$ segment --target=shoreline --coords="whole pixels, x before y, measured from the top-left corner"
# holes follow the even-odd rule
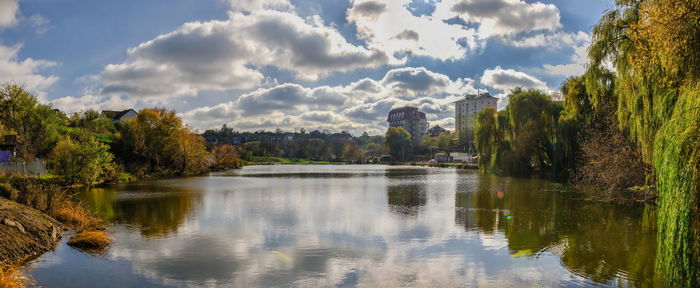
[[[47,214],[40,211],[0,196],[0,241],[0,262],[9,265],[21,265],[27,261],[40,256],[49,251],[53,250],[63,236],[63,226],[55,219]]]

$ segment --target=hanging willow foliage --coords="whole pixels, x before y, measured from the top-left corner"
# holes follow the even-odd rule
[[[675,287],[700,287],[700,215],[700,136],[700,85],[693,88],[684,88],[671,118],[658,133],[655,145],[654,165],[657,176],[657,186],[660,197],[658,218],[659,236],[659,246],[657,258],[657,269],[666,280]]]
[[[558,135],[559,119],[563,108],[561,103],[552,101],[550,97],[537,90],[523,90],[516,87],[509,96],[510,102],[504,111],[497,112],[492,108],[487,108],[478,114],[475,128],[475,143],[480,155],[479,163],[481,170],[507,175],[526,176],[537,170],[541,173],[552,174],[566,171],[561,155],[565,145],[558,143],[562,138]]]
[[[646,162],[653,164],[660,204],[658,216],[659,244],[657,260],[657,269],[661,278],[665,278],[670,287],[697,287],[700,283],[699,261],[700,229],[698,222],[700,186],[700,88],[697,83],[700,76],[700,0],[617,0],[615,8],[604,15],[593,31],[593,40],[589,53],[589,68],[586,74],[586,85],[592,93],[594,106],[598,105],[602,89],[610,80],[610,63],[614,68],[614,96],[617,100],[617,116],[620,127],[638,146]]]

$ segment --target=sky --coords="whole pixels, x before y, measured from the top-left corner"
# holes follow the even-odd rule
[[[78,112],[86,109],[113,110],[161,107],[177,111],[187,124],[200,131],[225,125],[240,131],[274,130],[278,128],[287,131],[325,129],[336,132],[383,134],[387,128],[386,117],[390,109],[408,105],[418,107],[426,113],[431,126],[454,127],[454,102],[467,94],[486,91],[499,98],[499,109],[507,106],[507,92],[516,87],[539,89],[556,98],[562,80],[582,73],[593,26],[613,4],[612,0],[319,0],[156,0],[91,1],[71,0],[0,0],[0,81],[24,85],[44,103],[49,103],[67,113]]]

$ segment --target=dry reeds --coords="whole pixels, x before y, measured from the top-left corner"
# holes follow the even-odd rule
[[[72,227],[76,232],[67,243],[67,244],[77,248],[89,250],[102,250],[111,244],[108,234],[104,231],[97,231],[103,227],[103,221],[92,213],[83,203],[67,200],[60,203],[50,212],[52,216],[63,223]]]
[[[12,288],[29,287],[34,285],[35,281],[30,277],[25,275],[20,271],[19,267],[12,265],[0,265],[0,288]]]
[[[98,229],[98,228],[102,227],[102,220],[94,215],[84,204],[68,200],[64,200],[56,204],[53,209],[48,213],[53,217],[63,223],[71,227],[78,232]]]
[[[111,244],[111,241],[108,235],[105,231],[83,231],[85,232],[80,232],[74,235],[67,244],[78,248],[90,250],[101,250],[105,248]]]

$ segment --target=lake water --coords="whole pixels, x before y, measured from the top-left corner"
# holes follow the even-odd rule
[[[653,208],[573,201],[563,185],[539,179],[513,179],[480,174],[475,171],[435,168],[360,165],[280,166],[248,166],[243,169],[199,177],[157,180],[90,190],[81,195],[89,205],[114,224],[108,228],[115,243],[104,253],[97,255],[81,252],[66,245],[66,239],[54,250],[33,261],[28,267],[31,275],[44,287],[166,287],[386,287],[407,286],[430,287],[521,287],[652,286],[656,248],[655,212]]]

